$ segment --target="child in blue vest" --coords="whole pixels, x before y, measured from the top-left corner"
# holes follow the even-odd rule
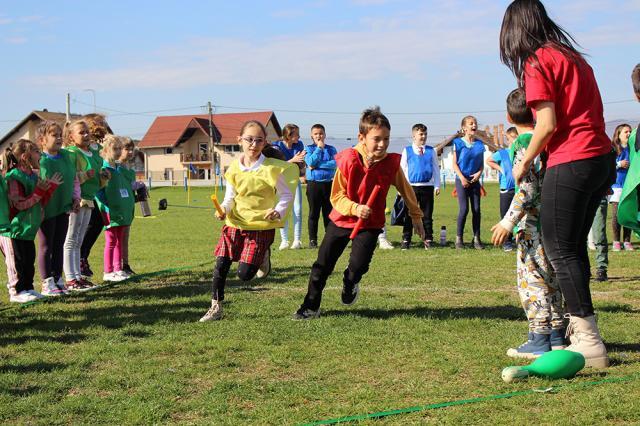
[[[519,136],[515,127],[511,127],[506,132],[507,148],[498,150],[486,160],[486,165],[499,172],[500,200],[500,217],[504,217],[508,210],[515,193],[515,184],[512,173],[512,164],[509,155],[509,148],[514,140]],[[503,246],[504,251],[508,252],[513,250],[512,235],[510,234]]]
[[[499,223],[492,227],[492,242],[496,245],[502,245],[512,230],[516,233],[517,257],[517,287],[521,303],[529,323],[528,340],[517,348],[511,348],[506,352],[509,357],[532,359],[552,350],[565,348],[565,336],[563,301],[560,289],[542,243],[540,224],[541,192],[545,165],[538,159],[526,172],[518,188],[507,213]],[[519,136],[512,144],[510,150],[510,159],[514,165],[521,164],[533,134],[533,116],[526,103],[524,90],[516,89],[509,94],[507,101],[508,119],[516,125]]]
[[[402,151],[400,165],[405,176],[411,185],[423,215],[422,222],[425,230],[424,249],[430,249],[433,239],[433,221],[434,195],[440,195],[440,171],[437,156],[433,147],[426,145],[428,128],[423,124],[419,123],[412,126],[412,133],[413,143]],[[403,239],[400,249],[405,250],[410,248],[413,229],[412,218],[406,215],[403,229]]]

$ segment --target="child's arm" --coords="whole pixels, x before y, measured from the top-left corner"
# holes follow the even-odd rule
[[[487,159],[485,163],[488,167],[501,173],[503,173],[502,167],[501,166],[496,160],[493,156],[497,154],[495,153],[490,156]]]
[[[341,214],[345,216],[358,216],[357,209],[359,205],[348,198],[346,190],[347,186],[347,181],[338,168],[335,173],[331,191],[330,200],[333,207]]]
[[[46,193],[48,188],[46,181],[39,180],[34,191],[29,196],[25,196],[24,186],[15,180],[8,180],[8,197],[10,206],[19,211],[27,210],[36,204],[38,204]]]
[[[72,198],[73,199],[72,206],[72,211],[77,213],[80,207],[81,193],[81,188],[79,179],[77,175],[77,173],[75,177],[74,175],[73,189]]]
[[[437,155],[433,155],[432,158],[432,164],[433,176],[432,178],[434,182],[434,191],[435,195],[439,195],[440,191],[441,180],[440,173],[439,164]]]
[[[334,147],[329,147],[325,144],[324,150],[330,151],[331,157],[333,159],[324,161],[321,158],[319,161],[319,165],[315,168],[329,170],[333,170],[337,168],[337,164],[334,158],[337,153],[337,152]]]
[[[316,147],[312,150],[314,151],[308,150],[304,158],[305,163],[312,169],[317,168],[320,166],[321,157],[321,153],[320,148]]]
[[[290,190],[286,180],[283,174],[280,174],[276,182],[276,191],[279,196],[279,199],[273,211],[279,215],[279,217],[275,217],[272,213],[271,217],[273,219],[271,220],[284,218],[287,210],[290,205],[293,201],[294,195],[292,191]]]
[[[226,182],[225,195],[221,206],[225,212],[225,216],[231,212],[234,206],[234,199],[236,195],[236,191],[233,185],[228,181]],[[216,215],[220,220],[224,219],[224,217],[219,216],[216,211]]]
[[[400,164],[400,168],[405,176],[408,180],[409,173],[408,175],[408,161],[406,152],[406,148],[402,149]],[[414,149],[411,147],[409,147],[409,149]]]
[[[401,195],[408,209],[408,213],[411,218],[413,225],[423,241],[425,237],[424,227],[422,221],[423,214],[419,206],[413,189],[405,176],[403,171],[399,169],[396,174],[393,184]]]

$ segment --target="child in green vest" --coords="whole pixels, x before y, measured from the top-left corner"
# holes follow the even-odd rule
[[[136,189],[141,186],[144,187],[144,183],[136,181],[136,174],[132,164],[135,150],[135,146],[131,138],[122,138],[123,144],[122,152],[119,160],[121,172],[129,183],[134,194],[136,193]],[[131,226],[125,228],[123,235],[122,248],[122,270],[126,275],[131,276],[135,274],[129,264],[129,239]],[[135,217],[135,206],[134,209],[133,217]]]
[[[221,319],[226,280],[232,261],[239,261],[237,275],[240,280],[249,281],[255,277],[264,278],[270,271],[270,247],[273,242],[276,228],[283,227],[293,199],[299,176],[299,168],[291,163],[263,156],[262,150],[268,145],[266,129],[262,123],[253,120],[245,123],[242,128],[238,140],[243,152],[239,159],[233,161],[225,173],[226,187],[224,200],[221,205],[224,214],[215,213],[218,220],[225,220],[221,235],[215,250],[216,262],[213,275],[211,307],[199,321],[202,322]]]
[[[36,140],[42,149],[42,154],[40,158],[40,175],[42,179],[51,178],[54,174],[58,173],[62,176],[63,182],[54,192],[44,209],[44,217],[38,233],[38,267],[42,281],[42,287],[41,294],[48,296],[56,296],[67,293],[67,289],[62,278],[64,244],[68,227],[69,213],[78,211],[80,203],[80,185],[76,175],[76,168],[70,153],[62,148],[62,128],[55,121],[43,121],[36,130]]]
[[[96,195],[96,200],[100,209],[105,227],[104,269],[103,282],[117,282],[125,280],[130,277],[122,269],[122,250],[125,230],[130,226],[133,219],[134,203],[134,197],[130,182],[118,161],[121,157],[123,146],[122,138],[112,135],[107,135],[103,141],[103,148],[102,152],[104,161],[101,169],[111,177],[104,187],[99,190]]]
[[[7,267],[10,302],[25,303],[38,299],[43,296],[34,290],[33,281],[35,270],[35,248],[34,239],[42,221],[44,207],[55,190],[63,181],[60,173],[54,173],[50,179],[40,180],[35,170],[39,169],[40,151],[34,143],[25,139],[21,139],[14,144],[13,148],[7,149],[3,163],[6,171],[5,177],[7,182],[8,192],[10,228],[3,234],[1,247],[6,259]]]
[[[72,161],[76,166],[76,172],[80,185],[80,202],[79,209],[69,215],[69,224],[64,245],[63,267],[66,279],[66,287],[72,291],[85,291],[94,287],[93,283],[87,280],[82,276],[80,266],[80,250],[91,216],[92,210],[95,206],[94,198],[101,185],[99,173],[102,166],[102,158],[99,151],[90,147],[91,140],[87,123],[83,120],[77,120],[65,126],[63,133],[63,142],[67,151],[71,154]]]

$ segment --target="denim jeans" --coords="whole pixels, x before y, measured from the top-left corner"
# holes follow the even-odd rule
[[[594,314],[589,285],[590,275],[590,265],[587,249],[587,237],[597,209],[603,197],[615,179],[615,157],[610,153],[602,156],[561,164],[548,169],[545,174],[541,197],[541,222],[544,247],[548,257],[556,273],[557,279],[566,302],[566,313],[580,317],[588,317]]]
[[[295,241],[301,240],[302,220],[302,191],[301,184],[302,183],[298,182],[294,196],[293,211],[294,240]],[[290,220],[288,218],[285,223],[283,228],[280,229],[280,233],[282,241],[289,241],[289,224]]]

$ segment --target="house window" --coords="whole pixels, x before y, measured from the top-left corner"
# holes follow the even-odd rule
[[[171,148],[165,148],[165,154],[171,154],[173,153],[173,149]]]

